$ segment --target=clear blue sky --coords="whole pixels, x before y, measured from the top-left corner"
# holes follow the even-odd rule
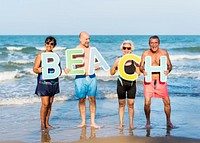
[[[171,35],[176,34],[200,35],[200,0],[0,0],[0,35],[13,35],[17,34],[24,35],[56,34],[61,35],[76,35],[83,31],[87,31],[91,34],[130,34],[134,35],[159,34]]]

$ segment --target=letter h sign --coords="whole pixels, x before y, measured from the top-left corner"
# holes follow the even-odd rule
[[[165,82],[167,81],[167,77],[164,73],[165,70],[166,72],[167,68],[167,63],[166,56],[161,56],[160,59],[160,66],[151,66],[151,56],[146,56],[145,59],[145,70],[147,73],[147,75],[145,77],[145,82],[151,82],[152,80],[152,72],[160,72],[160,80],[161,82]]]

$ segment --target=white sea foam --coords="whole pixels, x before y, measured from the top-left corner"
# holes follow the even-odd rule
[[[0,106],[11,105],[19,105],[28,104],[40,102],[40,98],[35,96],[36,97],[31,96],[33,97],[19,97],[5,98],[0,100]]]
[[[169,74],[180,76],[189,75],[199,75],[200,77],[200,71],[173,71]]]
[[[18,47],[10,46],[5,48],[7,48],[7,50],[12,51],[18,51],[23,49],[24,48],[26,47]]]
[[[200,71],[173,71],[169,74],[176,77],[189,77],[196,80],[200,80]]]
[[[36,75],[34,76],[38,75],[32,71],[34,70],[31,68],[25,68],[24,71],[32,75]]]
[[[44,51],[45,49],[45,47],[36,47],[37,51],[38,50]]]
[[[99,70],[97,71],[96,72],[97,79],[100,79],[104,81],[116,80],[118,75],[118,72],[116,72],[116,74],[112,76],[110,75],[110,71]]]
[[[177,60],[188,59],[193,60],[197,59],[200,60],[200,55],[171,55],[170,58],[172,60]]]
[[[33,63],[33,61],[23,60],[17,60],[13,61],[9,61],[9,62],[19,64],[24,64]]]
[[[57,51],[64,50],[67,48],[65,47],[56,47],[52,49],[54,50],[52,51]],[[45,47],[36,47],[37,51],[38,50],[44,51],[45,49]]]
[[[117,94],[109,93],[111,94],[106,94],[104,97],[108,99],[110,99],[117,98]]]
[[[19,74],[18,70],[14,71],[10,71],[0,72],[0,81],[11,80],[12,80],[19,76]]]
[[[0,106],[14,105],[18,105],[29,104],[37,103],[41,102],[40,97],[36,95],[32,95],[28,97],[18,97],[4,98],[0,99]],[[54,101],[55,102],[57,102],[69,100],[69,97],[67,96],[55,96]]]

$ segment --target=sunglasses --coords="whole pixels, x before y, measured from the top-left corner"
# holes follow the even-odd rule
[[[127,50],[125,49],[130,50],[131,50],[131,47],[123,47],[123,50]]]
[[[54,46],[54,43],[46,42],[47,46],[48,45]]]

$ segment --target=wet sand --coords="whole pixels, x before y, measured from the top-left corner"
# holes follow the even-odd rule
[[[82,139],[78,141],[70,142],[71,143],[134,143],[132,142],[137,143],[200,143],[200,140],[196,139],[187,138],[177,137],[144,137],[126,136],[117,136],[115,137],[98,138],[86,139]],[[26,142],[16,141],[0,141],[0,143],[24,143]],[[43,143],[47,143],[51,141],[45,140],[44,140],[40,142]],[[64,142],[60,141],[62,142],[51,142],[54,143],[67,143],[69,142]]]
[[[116,137],[99,138],[98,138],[83,140],[72,142],[70,143],[134,143],[132,142],[137,143],[200,143],[200,140],[187,138],[173,137],[143,137],[127,136],[118,136]]]

